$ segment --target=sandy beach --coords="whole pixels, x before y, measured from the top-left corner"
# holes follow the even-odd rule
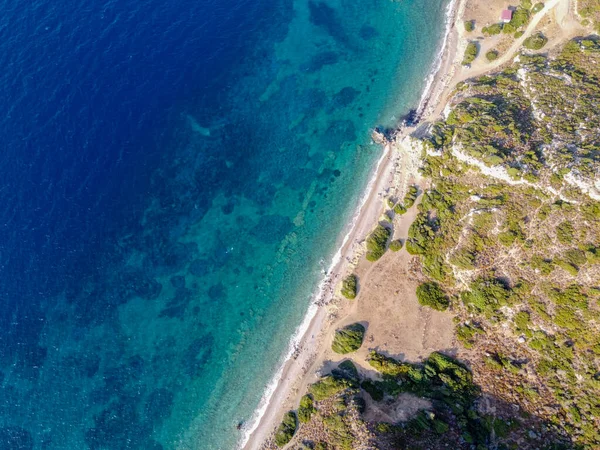
[[[263,415],[248,431],[249,438],[241,444],[244,449],[272,448],[269,439],[285,412],[296,407],[308,384],[314,382],[321,373],[326,373],[328,366],[345,359],[329,350],[334,331],[341,326],[357,321],[365,324],[367,328],[363,347],[353,356],[353,361],[364,371],[369,370],[366,360],[369,350],[373,349],[410,361],[419,361],[435,350],[444,350],[452,354],[457,352],[451,315],[419,307],[414,291],[422,276],[413,263],[413,257],[403,250],[396,253],[388,252],[375,264],[367,262],[363,257],[365,240],[387,208],[385,201],[388,197],[401,198],[412,183],[426,189],[418,173],[421,149],[413,144],[411,136],[417,128],[401,128],[391,141],[385,141],[383,154],[373,174],[364,198],[351,225],[335,264],[327,275],[310,321],[291,358],[286,362],[274,379],[276,387],[263,398]],[[494,5],[484,10],[475,0],[457,0],[451,3],[447,33],[439,57],[434,64],[434,73],[418,107],[420,126],[437,118],[444,110],[454,87],[460,81],[492,71],[511,61],[526,37],[531,34],[545,17],[556,8],[556,22],[568,23],[570,12],[569,0],[551,0],[531,22],[522,37],[516,40],[500,58],[492,63],[479,61],[470,68],[464,68],[461,64],[466,44],[476,36],[466,36],[464,20],[475,20],[480,23],[493,20],[497,11],[506,5],[500,1],[493,1]],[[342,278],[352,272],[356,273],[360,281],[359,299],[353,301],[343,300],[337,291]],[[413,206],[407,213],[394,219],[394,239],[404,240],[418,210]],[[388,419],[400,419],[402,411],[381,411],[375,408],[375,414]]]

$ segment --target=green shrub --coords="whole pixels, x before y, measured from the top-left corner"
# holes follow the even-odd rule
[[[548,40],[542,33],[539,32],[529,37],[523,42],[523,46],[528,49],[535,50],[539,50],[545,46]]]
[[[462,293],[461,298],[465,305],[472,306],[477,310],[489,316],[500,307],[507,304],[510,293],[500,281],[493,279],[478,279],[470,285],[471,290]]]
[[[556,231],[557,237],[559,241],[563,244],[568,244],[572,242],[574,237],[574,228],[572,224],[568,221],[564,221],[556,227]]]
[[[355,447],[354,437],[353,436],[351,427],[346,422],[342,416],[335,414],[323,419],[323,423],[328,434],[335,443],[335,448],[343,450],[353,450]]]
[[[394,377],[407,377],[413,365],[407,363],[403,363],[379,353],[372,351],[370,354],[368,361],[371,366],[380,373]]]
[[[282,447],[289,443],[293,437],[296,431],[297,426],[295,413],[292,410],[284,415],[284,417],[275,434],[275,442],[277,446]]]
[[[519,311],[514,317],[514,321],[516,329],[518,332],[523,333],[527,331],[528,330],[528,326],[530,322],[530,315],[528,312],[524,311]]]
[[[403,245],[402,241],[398,239],[399,240],[395,240],[390,243],[389,247],[391,251],[396,252],[402,249]]]
[[[469,20],[464,22],[464,27],[466,32],[473,32],[475,28],[475,24],[473,20]]]
[[[516,39],[520,38],[522,35],[523,37],[524,31],[522,30],[515,32],[514,37]]]
[[[531,0],[521,0],[521,8],[523,8],[527,10],[531,9],[532,5],[532,4]]]
[[[332,375],[339,378],[343,378],[349,380],[353,382],[358,382],[359,378],[358,370],[352,361],[348,359],[340,363],[337,368],[332,370]]]
[[[499,54],[498,51],[494,50],[491,50],[486,53],[486,59],[490,62],[491,62],[497,59]]]
[[[418,197],[418,187],[413,185],[414,186],[410,186],[404,198],[403,203],[405,208],[408,209],[412,207]]]
[[[482,33],[489,35],[496,35],[501,33],[503,27],[501,23],[496,23],[482,29]]]
[[[535,14],[541,11],[544,7],[545,6],[544,3],[540,2],[538,2],[533,6],[532,13]]]
[[[380,386],[371,380],[366,380],[361,383],[361,388],[367,392],[371,397],[375,401],[379,401],[383,400],[384,396],[384,391],[380,387]]]
[[[465,348],[472,348],[475,342],[475,336],[479,334],[483,334],[484,330],[477,326],[472,324],[465,323],[457,326],[456,328],[456,332],[458,340],[463,343]]]
[[[355,274],[351,274],[346,277],[342,282],[342,286],[341,291],[342,295],[348,299],[352,299],[356,298],[357,293],[358,279]]]
[[[322,378],[314,384],[310,385],[308,391],[313,397],[315,401],[321,401],[331,397],[355,385],[349,380],[328,375]]]
[[[449,301],[439,285],[434,282],[428,282],[422,284],[418,287],[416,292],[419,303],[424,306],[427,306],[439,311],[443,311],[447,309],[449,305]]]
[[[367,260],[372,261],[376,261],[382,257],[386,250],[387,244],[389,239],[391,235],[391,230],[379,224],[377,227],[371,234],[367,239],[367,252],[366,256]]]
[[[511,20],[507,25],[511,25],[515,31],[525,25],[529,22],[530,16],[529,8],[526,9],[522,8],[517,8],[513,13]]]
[[[395,205],[393,209],[394,211],[397,215],[401,215],[405,214],[407,210],[406,207],[399,203]]]
[[[314,403],[312,398],[308,393],[301,398],[300,403],[298,410],[298,418],[301,423],[305,423],[309,422],[312,416],[317,410],[314,406]]]
[[[472,63],[476,58],[478,54],[478,48],[477,44],[473,42],[469,42],[465,50],[464,59],[463,57],[462,65],[468,65]]]
[[[315,450],[328,450],[328,447],[326,442],[319,442],[315,444],[314,449]]]
[[[510,23],[505,23],[502,28],[502,32],[505,34],[511,34],[515,32],[516,30],[516,28],[509,22]]]
[[[346,354],[358,350],[361,346],[363,341],[365,330],[364,326],[358,323],[354,323],[336,331],[332,345],[332,349],[335,353],[342,354]]]

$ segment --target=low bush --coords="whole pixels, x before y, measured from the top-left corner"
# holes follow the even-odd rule
[[[360,323],[354,323],[336,331],[332,345],[332,349],[335,353],[342,354],[346,354],[357,350],[361,347],[364,337],[365,329]]]
[[[443,311],[447,309],[449,305],[448,299],[438,284],[434,282],[428,282],[422,284],[418,287],[416,292],[419,303],[424,306],[427,306],[439,311]]]
[[[548,40],[543,34],[539,32],[529,37],[523,42],[523,46],[528,49],[533,50],[539,50],[545,46]]]
[[[405,214],[407,210],[402,204],[399,203],[395,205],[393,209],[396,214],[401,215]]]
[[[374,382],[370,380],[366,380],[361,383],[361,388],[367,392],[375,402],[376,401],[378,402],[384,399],[384,392],[379,385]]]
[[[313,398],[307,394],[301,398],[300,403],[298,410],[298,418],[301,423],[305,423],[309,422],[312,416],[317,410],[314,406]]]
[[[478,54],[478,47],[476,43],[472,42],[470,42],[467,46],[465,50],[464,59],[463,57],[462,65],[470,65],[476,58]]]
[[[502,24],[498,23],[485,27],[483,27],[482,31],[484,34],[491,35],[496,35],[501,33],[502,29]]]
[[[309,391],[315,401],[321,401],[331,397],[355,385],[349,380],[332,376],[325,376],[315,383],[309,386]]]
[[[529,8],[525,9],[526,8],[517,8],[513,13],[511,20],[508,25],[511,25],[515,31],[525,25],[529,22],[530,16]]]
[[[574,227],[569,221],[564,221],[558,225],[556,229],[557,239],[563,244],[568,244],[572,242],[574,237]]]
[[[339,378],[343,378],[349,380],[353,382],[358,382],[359,378],[358,370],[352,361],[348,359],[340,363],[337,368],[332,370],[332,375]]]
[[[348,299],[352,299],[356,298],[357,293],[358,279],[355,274],[351,274],[346,277],[342,282],[342,286],[341,291],[342,295]]]
[[[391,230],[379,224],[377,227],[371,234],[367,239],[367,252],[366,256],[367,260],[372,261],[376,261],[382,257],[386,250],[387,244],[389,239],[391,235]]]
[[[418,197],[418,187],[413,185],[414,186],[410,186],[404,198],[403,203],[405,208],[407,209],[412,207]]]
[[[523,37],[524,31],[522,30],[515,32],[514,37],[516,39],[520,38],[522,35]]]
[[[544,7],[545,6],[544,3],[540,2],[537,2],[533,7],[531,12],[534,14],[535,14],[541,11]]]
[[[292,410],[284,415],[284,417],[275,434],[275,442],[277,446],[282,447],[289,443],[293,437],[296,431],[297,426],[295,413]]]
[[[462,293],[461,298],[465,305],[470,306],[483,313],[488,317],[502,306],[506,305],[511,292],[499,281],[494,279],[478,279],[470,285],[471,290]]]
[[[352,433],[352,429],[341,415],[336,414],[324,418],[323,423],[328,434],[335,443],[335,448],[342,450],[352,450],[356,448],[355,441]]]
[[[474,20],[464,21],[464,27],[466,32],[473,32],[475,28],[475,25]]]
[[[396,252],[402,249],[403,245],[402,241],[400,240],[395,240],[390,243],[389,247],[391,251]]]
[[[395,377],[407,376],[407,375],[411,368],[411,364],[403,363],[379,353],[372,351],[369,357],[368,362],[374,369],[383,374]]]
[[[497,59],[499,54],[498,51],[494,50],[491,50],[486,53],[486,59],[490,62],[491,62]]]

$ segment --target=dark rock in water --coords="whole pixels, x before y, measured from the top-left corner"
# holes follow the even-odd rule
[[[250,230],[250,234],[257,239],[263,242],[269,243],[270,242],[276,242],[282,239],[287,233],[293,229],[293,222],[287,217],[276,215],[265,215],[260,218],[259,223]]]
[[[145,448],[145,444],[150,440],[149,436],[152,430],[152,424],[140,422],[138,415],[136,411],[137,405],[128,398],[120,397],[117,401],[113,402],[105,409],[98,414],[94,419],[94,426],[86,431],[85,436],[85,441],[91,450],[111,448],[130,449]]]
[[[188,268],[189,273],[195,276],[200,277],[204,276],[211,272],[211,266],[210,262],[206,259],[197,259],[192,261]]]
[[[412,126],[417,125],[420,119],[417,114],[417,109],[413,109],[409,111],[409,112],[403,119],[403,123],[407,126]]]
[[[144,414],[147,420],[157,424],[161,423],[166,418],[170,416],[174,398],[174,393],[165,388],[159,388],[150,393],[144,407]]]
[[[336,64],[340,58],[336,52],[332,51],[326,51],[313,56],[308,64],[300,67],[300,69],[305,71],[309,73],[314,73],[320,71],[324,66]]]
[[[208,290],[208,295],[211,300],[216,301],[221,301],[225,299],[226,297],[226,290],[223,284],[222,283],[218,283],[218,284],[211,286]]]
[[[170,281],[172,286],[177,289],[186,287],[185,286],[185,277],[180,275],[176,275],[176,276],[171,277]]]
[[[356,140],[356,131],[355,124],[349,120],[336,120],[331,123],[326,132],[325,135],[327,142],[331,149],[337,149],[344,143]]]
[[[349,36],[346,32],[342,23],[339,18],[335,9],[323,2],[310,1],[309,4],[310,20],[314,25],[322,28],[333,38],[339,43],[348,47],[352,47]]]
[[[232,213],[234,209],[235,205],[232,203],[227,203],[227,204],[222,206],[221,209],[223,213],[223,214],[228,215]]]
[[[0,448],[8,450],[29,450],[34,448],[34,442],[30,432],[22,428],[14,426],[16,427],[6,427],[0,428]]]
[[[366,40],[369,40],[379,35],[379,32],[373,27],[369,25],[363,25],[359,31],[360,37]]]
[[[182,356],[182,364],[184,368],[184,372],[189,376],[193,378],[199,375],[206,364],[207,364],[212,354],[214,343],[214,339],[212,335],[208,334],[200,338],[195,339],[189,346]]]
[[[65,357],[62,364],[66,368],[70,368],[76,375],[91,378],[98,372],[100,365],[100,358],[96,352],[77,353]]]
[[[345,87],[333,96],[333,105],[336,107],[346,107],[352,103],[357,97],[361,92],[351,87]]]
[[[123,303],[129,300],[131,297],[136,296],[149,300],[153,300],[157,298],[162,290],[162,285],[152,277],[141,271],[132,271],[128,272],[121,272],[116,281],[117,284],[116,289],[120,298],[117,304]]]
[[[160,317],[179,318],[184,318],[186,310],[193,293],[193,290],[182,287],[177,289],[173,298],[167,303],[166,308],[163,309],[160,314]]]
[[[158,263],[172,269],[180,268],[195,259],[198,255],[198,248],[195,242],[182,243],[178,242],[162,253],[162,259]]]

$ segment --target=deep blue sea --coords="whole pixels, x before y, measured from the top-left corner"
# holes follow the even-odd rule
[[[235,424],[250,420],[300,321],[354,211],[381,149],[370,142],[370,129],[377,125],[390,126],[417,104],[443,32],[446,0],[94,0],[0,0],[0,143],[0,449],[234,449],[241,435]]]

